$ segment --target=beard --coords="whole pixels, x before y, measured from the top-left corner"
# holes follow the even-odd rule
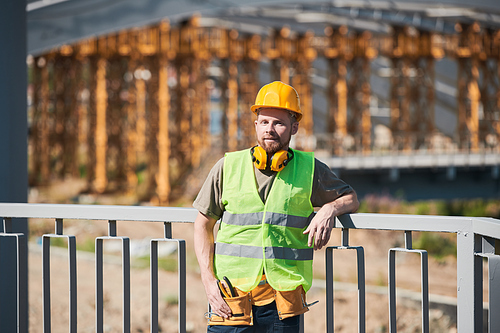
[[[258,141],[259,145],[265,150],[268,156],[271,156],[277,152],[281,150],[284,150],[284,147],[289,144],[291,137],[291,132],[289,136],[285,141],[281,141],[279,137],[273,137],[267,136],[259,140]],[[264,139],[268,138],[267,139],[271,138],[277,140],[275,141],[268,141]]]
[[[284,145],[280,142],[275,141],[271,142],[270,142],[263,140],[258,144],[266,151],[266,152],[268,156],[271,156],[282,149]]]

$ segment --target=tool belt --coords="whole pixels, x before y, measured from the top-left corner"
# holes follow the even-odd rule
[[[306,295],[302,285],[301,285],[294,290],[290,291],[276,291],[275,298],[279,319],[281,320],[298,315],[300,315],[310,310],[306,301]]]
[[[253,290],[249,292],[244,292],[236,288],[230,287],[235,292],[232,294],[224,290],[219,281],[219,286],[224,299],[232,311],[232,316],[226,319],[212,313],[207,313],[208,325],[253,325],[253,320],[252,305],[261,306],[271,303],[275,301],[280,320],[302,314],[309,310],[309,306],[316,303],[307,304],[305,292],[302,285],[291,291],[278,291],[273,289],[264,278],[259,285]]]
[[[232,313],[232,316],[226,319],[215,314],[210,314],[209,318],[208,325],[253,325],[252,305],[250,291],[241,296],[234,297],[228,298],[224,298],[226,302],[231,309]]]

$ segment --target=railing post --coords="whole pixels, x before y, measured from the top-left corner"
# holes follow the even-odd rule
[[[7,233],[11,233],[12,231],[12,219],[10,218],[4,218],[3,220],[4,232]]]
[[[117,235],[117,231],[116,220],[112,220],[108,221],[108,236],[111,237],[115,237]]]
[[[459,333],[482,332],[482,282],[482,259],[473,254],[481,251],[481,240],[476,238],[472,230],[472,221],[468,221],[457,233],[457,328]]]
[[[63,233],[63,219],[56,219],[55,226],[55,234],[58,235],[62,235]]]
[[[131,320],[130,303],[131,296],[130,273],[130,241],[128,237],[117,237],[117,231],[116,220],[108,220],[108,236],[101,237],[97,237],[95,241],[96,250],[95,254],[96,272],[96,333],[103,333],[104,316],[103,295],[103,282],[104,278],[103,273],[103,259],[104,255],[103,250],[103,240],[120,240],[122,244],[122,284],[123,288],[122,301],[122,312],[123,326],[122,331],[125,333],[130,333]]]
[[[487,332],[500,332],[500,318],[497,314],[500,309],[500,256],[496,252],[496,240],[489,237],[482,237],[482,253],[476,253],[476,256],[487,259],[488,269],[488,327]],[[481,275],[481,281],[483,280]]]
[[[358,295],[358,333],[364,333],[366,330],[366,326],[365,277],[364,249],[360,246],[349,246],[349,228],[343,228],[341,235],[341,246],[326,247],[326,304],[327,332],[332,333],[334,332],[334,279],[333,250],[355,250],[357,255],[357,273]]]
[[[345,247],[348,247],[349,245],[349,229],[345,228],[343,228],[341,232],[341,237],[342,237],[341,241],[341,245]]]
[[[488,267],[489,295],[488,299],[489,303],[488,316],[488,324],[489,322],[488,332],[500,332],[500,316],[498,316],[500,309],[500,255],[492,255],[488,259]]]
[[[410,231],[405,231],[405,248],[409,250],[413,249],[412,248],[412,232]]]
[[[158,239],[152,239],[150,245],[150,276],[151,286],[150,290],[151,294],[151,304],[150,329],[152,333],[159,333],[159,327],[158,323],[159,319],[158,298],[159,289],[158,286],[158,248],[159,242],[173,242],[177,243],[178,257],[178,295],[179,299],[178,304],[178,333],[186,333],[186,249],[185,240],[177,239],[172,239],[171,222],[164,222],[164,238]]]
[[[334,287],[333,283],[334,278],[333,267],[333,247],[328,247],[325,254],[326,264],[326,317],[327,333],[334,333]]]
[[[0,231],[0,313],[1,331],[10,332],[24,333],[28,332],[28,322],[27,318],[28,312],[27,287],[27,246],[26,235],[19,233],[12,233],[7,231],[12,231],[12,222],[10,218],[4,218],[3,221],[5,233]]]
[[[164,238],[168,239],[172,239],[172,224],[169,222],[165,222],[164,225]]]
[[[50,242],[51,238],[66,238],[68,246],[69,292],[69,327],[68,332],[73,333],[77,333],[77,271],[76,248],[76,237],[71,235],[63,235],[63,219],[56,219],[55,226],[55,234],[44,234],[42,237],[42,277],[43,321],[43,327],[44,333],[48,333],[51,332],[51,306],[50,253]]]
[[[95,291],[96,295],[96,313],[95,317],[96,321],[96,333],[103,333],[103,316],[104,318],[103,309],[103,240],[100,238],[96,238],[95,243],[95,248],[96,282],[96,287]]]
[[[412,249],[412,231],[405,231],[405,248],[393,248],[389,249],[389,265],[388,278],[389,300],[389,332],[393,333],[397,332],[396,299],[396,252],[419,253],[421,258],[421,293],[422,301],[421,299],[422,323],[422,333],[429,333],[429,300],[428,277],[428,254],[426,250],[422,250]]]

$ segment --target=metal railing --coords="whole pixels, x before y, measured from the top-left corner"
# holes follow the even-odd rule
[[[117,237],[117,221],[136,221],[159,222],[164,223],[164,237],[150,240],[150,267],[151,285],[150,324],[151,332],[158,332],[158,242],[176,242],[178,250],[178,277],[179,281],[178,296],[178,332],[186,332],[186,251],[185,240],[172,238],[171,224],[179,222],[193,222],[197,214],[195,209],[181,208],[81,205],[25,204],[0,203],[0,215],[3,219],[4,232],[0,234],[0,265],[15,264],[14,278],[5,278],[5,267],[0,267],[0,308],[16,304],[12,327],[18,332],[28,332],[28,327],[26,290],[22,287],[27,281],[27,273],[23,267],[27,267],[26,236],[12,231],[13,218],[32,218],[55,219],[55,233],[42,236],[43,288],[43,332],[51,332],[50,297],[50,238],[63,238],[68,239],[70,301],[69,312],[69,332],[76,332],[77,315],[76,240],[75,236],[64,234],[63,225],[65,220],[102,220],[108,222],[108,235],[95,238],[96,284],[95,296],[96,304],[96,332],[103,332],[103,241],[116,238],[122,242],[123,332],[130,332],[130,252],[129,237]],[[393,248],[389,250],[389,332],[396,332],[395,252],[415,252],[421,255],[422,332],[429,332],[429,303],[427,255],[426,250],[412,249],[412,232],[418,231],[455,233],[457,238],[457,327],[459,333],[483,332],[483,259],[488,262],[488,332],[500,332],[500,326],[500,303],[500,221],[492,218],[375,214],[360,214],[342,215],[336,219],[335,227],[342,229],[341,246],[327,247],[326,252],[326,294],[327,332],[334,332],[333,252],[337,250],[355,250],[357,254],[358,280],[358,332],[365,332],[365,264],[363,246],[349,246],[349,229],[356,229],[401,231],[405,240],[405,248]],[[2,328],[8,327],[9,323],[2,322]]]

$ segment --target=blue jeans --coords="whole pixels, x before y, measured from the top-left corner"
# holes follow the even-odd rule
[[[275,302],[264,306],[252,306],[253,318],[253,326],[246,325],[230,326],[215,325],[207,327],[207,332],[218,333],[298,333],[300,328],[300,316],[296,316],[280,320],[277,311]]]

